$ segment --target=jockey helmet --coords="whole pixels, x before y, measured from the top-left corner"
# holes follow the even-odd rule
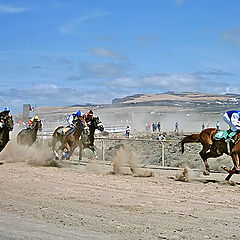
[[[81,110],[78,110],[76,114],[76,115],[80,117],[81,115],[82,117],[82,113]]]
[[[89,110],[88,113],[89,115],[93,115],[93,111],[91,110]]]
[[[4,110],[6,112],[10,112],[10,109],[7,107],[5,107]]]
[[[39,120],[39,118],[40,117],[36,116],[35,115],[34,120]]]

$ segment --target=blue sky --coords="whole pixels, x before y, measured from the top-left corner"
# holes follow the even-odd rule
[[[0,80],[1,84],[0,93],[0,108],[8,106],[15,111],[21,111],[23,103],[52,106],[92,103],[111,103],[113,98],[140,93],[160,93],[168,91],[180,92],[185,91],[193,91],[215,93],[240,93],[239,77],[240,61],[240,1],[236,0],[123,0],[119,1],[107,0],[26,0],[17,1],[0,0]]]

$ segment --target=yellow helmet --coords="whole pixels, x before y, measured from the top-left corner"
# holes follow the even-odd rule
[[[40,117],[36,116],[35,115],[34,120],[39,120],[39,118]]]

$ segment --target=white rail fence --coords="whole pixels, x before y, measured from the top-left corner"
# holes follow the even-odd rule
[[[159,144],[161,151],[161,160],[163,168],[165,165],[165,143],[174,142],[178,143],[177,142],[176,140],[161,140],[163,141],[157,140],[147,139],[129,138],[125,138],[101,137],[95,137],[95,140],[101,142],[101,148],[102,160],[104,161],[106,160],[105,156],[106,144],[107,141],[124,141],[125,143],[126,144],[132,142],[144,142],[149,143],[153,142]],[[38,136],[42,141],[43,147],[47,144],[49,144],[45,142],[50,140],[52,136],[52,132],[48,131],[50,132],[44,132],[39,134]]]

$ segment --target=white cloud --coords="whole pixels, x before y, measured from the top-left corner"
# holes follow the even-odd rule
[[[106,91],[106,88],[97,87],[96,89],[92,88],[83,88],[79,87],[77,88],[59,87],[53,84],[47,85],[40,85],[30,88],[16,88],[0,90],[0,97],[1,106],[9,106],[14,113],[22,111],[22,104],[27,103],[35,104],[38,106],[53,106],[66,105],[68,106],[77,104],[96,103],[110,103],[115,96],[110,90]]]
[[[111,86],[119,88],[124,88],[128,89],[132,88],[137,90],[138,89],[142,89],[154,92],[163,92],[167,91],[184,92],[188,91],[197,92],[206,92],[225,93],[230,90],[229,85],[228,83],[220,82],[212,80],[205,78],[200,74],[178,73],[167,73],[165,74],[158,74],[146,75],[138,78],[126,77],[119,78],[110,82]],[[239,92],[238,88],[230,91],[233,92]]]
[[[236,44],[234,45],[240,46],[240,27],[236,27],[238,28],[234,28],[227,31],[223,32],[222,36],[223,38],[231,43]]]
[[[77,30],[82,23],[90,20],[98,18],[109,15],[111,13],[107,12],[100,12],[98,13],[97,13],[85,15],[79,18],[75,19],[68,23],[60,27],[60,29],[59,29],[62,34],[76,34],[77,32]]]
[[[26,11],[27,9],[23,7],[19,7],[13,6],[8,5],[0,4],[0,14],[1,12],[6,13],[18,13]]]
[[[124,76],[129,68],[129,66],[127,65],[115,63],[109,62],[111,63],[92,63],[86,64],[88,63],[83,63],[80,65],[81,77],[84,78],[95,78],[97,79],[102,78],[108,78],[106,79],[112,78],[116,78]]]
[[[93,48],[89,49],[89,52],[94,55],[97,56],[108,58],[115,58],[119,55],[117,53],[109,49],[102,47],[95,47],[97,48]]]

